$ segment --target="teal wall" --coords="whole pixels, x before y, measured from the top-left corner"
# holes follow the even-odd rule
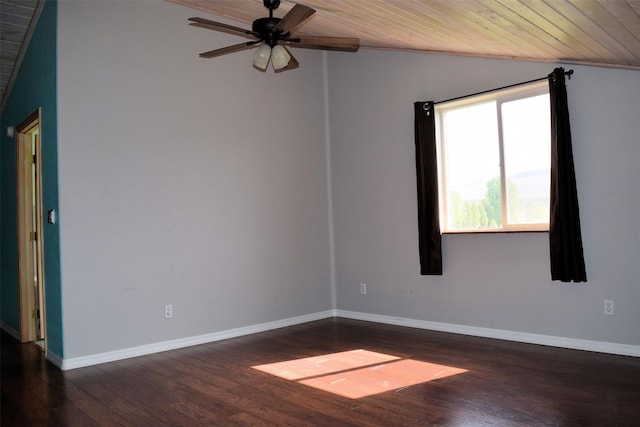
[[[18,271],[16,233],[16,203],[15,199],[16,177],[16,141],[6,135],[7,126],[16,126],[37,109],[41,108],[42,173],[43,215],[50,209],[58,210],[57,110],[57,75],[56,71],[57,27],[57,3],[53,0],[47,0],[44,6],[10,95],[1,116],[0,149],[0,186],[2,193],[0,208],[0,319],[3,325],[19,331]],[[59,232],[58,225],[49,224],[44,220],[44,250],[47,340],[49,351],[63,358],[62,315]]]

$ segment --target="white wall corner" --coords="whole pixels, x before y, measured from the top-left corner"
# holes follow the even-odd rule
[[[324,117],[325,145],[326,171],[327,198],[328,208],[328,224],[329,246],[329,251],[331,298],[331,305],[332,309],[337,309],[337,290],[336,277],[335,244],[334,222],[333,209],[332,175],[331,160],[331,132],[330,113],[328,55],[328,51],[322,51],[322,58]]]

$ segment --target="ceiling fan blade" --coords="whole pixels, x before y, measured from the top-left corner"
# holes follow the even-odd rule
[[[247,42],[229,46],[198,54],[202,58],[211,58],[227,54],[244,50],[249,49],[255,46],[259,42],[257,41],[253,42]]]
[[[287,45],[293,47],[299,48],[316,49],[339,51],[356,52],[359,48],[359,38],[333,37],[308,36],[298,37],[287,39]]]
[[[273,68],[275,73],[280,73],[284,71],[295,69],[299,67],[299,63],[291,53],[285,46],[285,49],[289,54],[291,57],[289,62],[286,67],[278,69]]]
[[[309,7],[300,4],[296,4],[278,23],[274,28],[274,31],[280,31],[284,34],[290,33],[312,15],[315,13],[315,10]]]
[[[218,22],[196,17],[193,17],[188,20],[192,21],[189,25],[208,29],[213,30],[225,32],[230,34],[237,35],[253,39],[258,38],[259,34],[249,30]]]

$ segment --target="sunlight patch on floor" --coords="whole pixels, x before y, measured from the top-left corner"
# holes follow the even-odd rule
[[[354,399],[394,390],[402,389],[414,385],[466,372],[468,371],[464,369],[420,361],[359,349],[355,350],[262,365],[253,366],[253,368],[279,377],[284,379],[296,381],[302,384],[350,398]]]

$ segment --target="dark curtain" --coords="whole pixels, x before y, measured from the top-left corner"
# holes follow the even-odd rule
[[[563,68],[556,68],[549,76],[549,88],[551,108],[551,177],[549,237],[550,245],[551,279],[566,282],[587,282],[583,253],[577,192],[573,159],[571,134],[565,80],[565,72]]]
[[[418,213],[420,273],[424,275],[442,275],[441,236],[439,222],[438,185],[436,143],[434,102],[416,102],[414,106],[415,120],[415,137]]]

